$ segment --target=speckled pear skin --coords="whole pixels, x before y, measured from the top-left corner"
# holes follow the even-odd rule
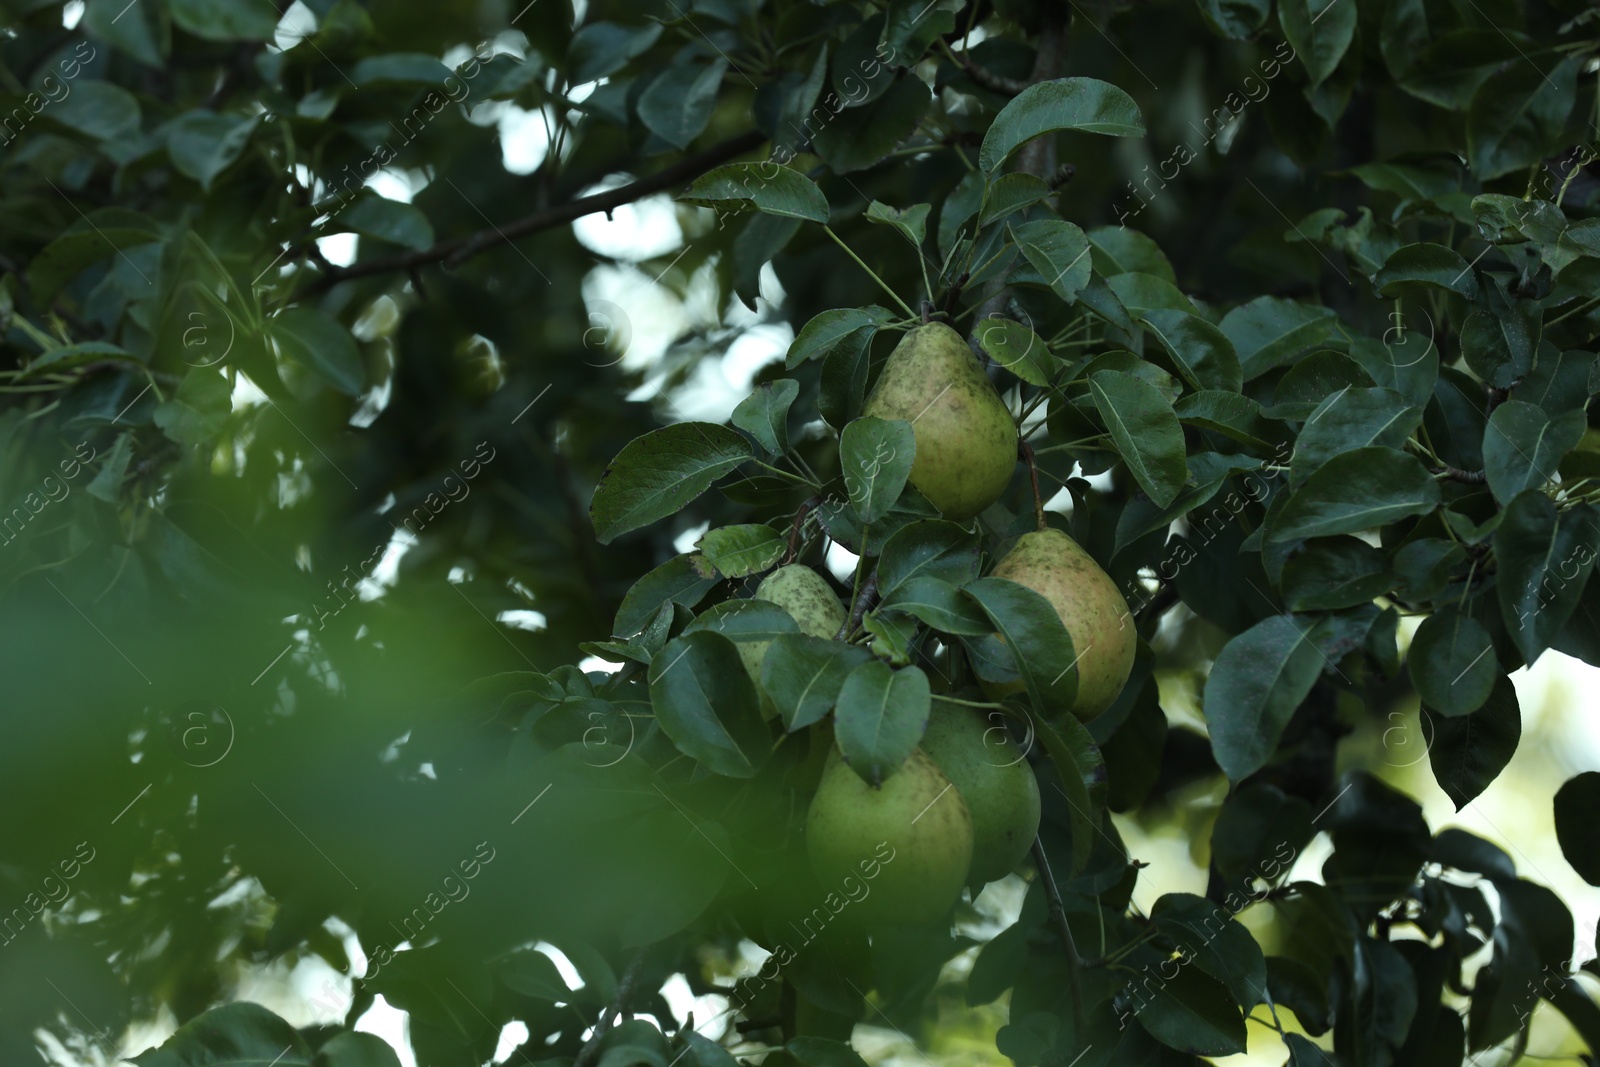
[[[995,502],[1008,487],[1017,461],[1017,434],[1012,416],[961,336],[949,326],[936,322],[913,328],[895,347],[863,409],[863,415],[908,421],[912,425],[916,447],[910,482],[950,520],[965,522]]]
[[[996,713],[993,722],[979,710],[935,701],[921,746],[962,794],[972,820],[974,840],[968,883],[975,886],[1002,878],[1013,871],[1028,853],[1038,832],[1041,814],[1041,800],[1036,778],[1021,750],[1014,744]]]
[[[1117,699],[1131,672],[1138,641],[1125,598],[1104,571],[1074,539],[1057,529],[1025,534],[993,570],[993,576],[1012,580],[1039,593],[1051,602],[1072,638],[1078,658],[1078,690],[1072,712],[1084,722],[1100,714]],[[1020,682],[1002,686],[984,685],[992,700],[1024,688]]]
[[[765,578],[756,589],[755,598],[769,601],[786,610],[795,620],[802,633],[832,639],[846,620],[845,609],[824,578],[812,569],[803,565],[791,564],[777,569]],[[762,664],[771,642],[737,642],[736,647],[747,670],[759,691]],[[770,714],[773,710],[764,699],[762,709]]]
[[[821,887],[835,892],[849,878],[848,886],[865,885],[868,894],[852,898],[847,910],[859,921],[871,924],[926,925],[944,919],[959,897],[969,871],[973,846],[973,826],[965,801],[932,759],[918,747],[901,767],[878,787],[870,786],[847,765],[836,747],[830,756],[808,814],[806,829],[807,850]]]

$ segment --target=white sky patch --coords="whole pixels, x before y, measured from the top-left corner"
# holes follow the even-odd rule
[[[657,363],[670,345],[688,329],[689,321],[682,302],[665,286],[652,283],[652,276],[633,266],[599,266],[589,272],[582,284],[583,297],[588,311],[600,317],[587,320],[590,326],[604,324],[608,335],[627,336],[628,346],[617,365],[624,370],[642,370]],[[618,358],[618,354],[600,346],[598,333],[596,348],[585,356],[590,363],[603,366]],[[625,318],[623,325],[613,321],[619,310]]]
[[[231,404],[233,412],[239,412],[266,402],[268,397],[244,372],[236,372],[231,397]]]
[[[673,201],[667,194],[657,194],[614,208],[609,219],[604,212],[592,213],[574,221],[573,230],[581,244],[593,252],[610,258],[638,262],[672,254],[682,247],[684,239]],[[583,191],[583,195],[591,195],[617,188],[633,180],[626,175],[614,175]]]
[[[388,1043],[395,1051],[403,1067],[417,1067],[417,1061],[410,1047],[407,1034],[409,1015],[389,1004],[380,993],[371,1008],[362,1015],[353,1028],[359,1032],[371,1033]]]
[[[718,1040],[726,1029],[727,1023],[723,1014],[728,1008],[728,998],[714,994],[695,996],[683,973],[675,973],[665,982],[660,991],[679,1027],[686,1025],[691,1015],[696,1022],[696,1032],[712,1040]],[[708,1026],[713,1020],[717,1020],[715,1024]]]
[[[681,554],[693,551],[696,544],[709,528],[709,522],[703,522],[682,532],[674,540],[674,550]]]
[[[274,33],[274,43],[279,49],[288,50],[296,46],[307,36],[315,33],[318,24],[315,14],[300,0],[295,0],[280,20]]]
[[[549,133],[553,125],[547,112],[527,110],[511,104],[499,115],[499,133],[502,150],[502,162],[508,172],[520,175],[531,174],[544,162],[550,148]]]
[[[825,558],[826,565],[833,576],[843,583],[849,585],[860,557],[836,542],[830,542]]]
[[[411,203],[415,190],[406,172],[392,168],[383,168],[372,175],[366,182],[366,186],[382,197],[404,203]]]
[[[720,360],[702,360],[696,363],[690,379],[672,394],[673,414],[684,419],[721,423],[727,420],[737,404],[749,395],[755,374],[766,365],[783,358],[793,338],[792,327],[777,323],[756,326],[737,336],[728,347]]]
[[[358,250],[359,236],[353,233],[340,233],[317,239],[318,248],[333,266],[347,266],[354,262]]]
[[[70,30],[75,28],[78,24],[86,10],[85,0],[72,0],[63,7],[62,24],[64,28]]]
[[[528,609],[512,609],[499,612],[496,616],[496,620],[512,628],[532,632],[540,632],[547,629],[547,618],[544,613]]]
[[[621,669],[622,664],[606,660],[596,656],[587,656],[578,663],[579,670],[585,672],[597,672],[609,674],[615,673]]]
[[[497,1046],[493,1059],[494,1064],[506,1062],[519,1047],[527,1042],[530,1036],[530,1031],[526,1024],[520,1020],[513,1020],[502,1027]]]

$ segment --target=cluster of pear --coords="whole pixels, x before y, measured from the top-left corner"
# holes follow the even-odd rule
[[[960,335],[944,323],[932,322],[910,330],[891,353],[862,413],[911,423],[916,451],[909,480],[948,519],[965,522],[990,506],[1005,492],[1015,471],[1018,446],[1015,423],[1008,408]],[[1048,598],[1070,634],[1079,659],[1075,715],[1084,721],[1101,713],[1117,698],[1130,673],[1137,644],[1125,599],[1105,571],[1066,533],[1050,529],[1024,535],[992,572],[1028,587]],[[994,701],[1024,688],[1021,682],[984,687]]]
[[[868,896],[852,905],[861,922],[922,926],[945,917],[966,885],[975,888],[1009,874],[1024,860],[1037,834],[1041,811],[1037,778],[996,712],[986,713],[952,700],[936,697],[926,730],[907,762],[876,786],[851,770],[837,747],[831,751],[807,816],[806,837],[812,868],[825,885],[854,873],[861,862],[890,850]],[[997,501],[1010,484],[1017,458],[1016,428],[1010,412],[959,334],[939,322],[912,329],[893,351],[863,411],[866,415],[910,422],[917,446],[909,481],[948,518],[966,522]],[[1078,691],[1072,712],[1082,720],[1098,715],[1117,698],[1131,671],[1137,641],[1125,601],[1111,579],[1071,537],[1055,529],[1025,534],[991,572],[1036,591],[1053,606],[1077,649]],[[808,635],[831,638],[843,627],[848,614],[824,578],[805,566],[789,565],[772,572],[755,594],[784,608]],[[766,644],[741,643],[746,669],[758,682]],[[983,685],[993,702],[1022,689],[1022,683]]]

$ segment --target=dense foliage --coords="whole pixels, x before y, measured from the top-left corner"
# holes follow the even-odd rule
[[[1431,831],[1417,802],[1341,756],[1341,740],[1420,700],[1434,776],[1462,808],[1509,762],[1522,728],[1510,672],[1556,650],[1600,666],[1600,456],[1591,398],[1600,390],[1599,19],[1577,0],[839,0],[439,0],[87,0],[0,0],[0,676],[0,1048],[7,1063],[38,1062],[46,1045],[113,1062],[125,1027],[166,1016],[185,1026],[139,1064],[394,1064],[382,1042],[349,1029],[379,997],[406,1011],[420,1064],[485,1063],[511,1019],[529,1029],[519,1062],[858,1065],[849,1037],[862,1020],[935,1044],[951,1006],[1003,1004],[974,1062],[1098,1066],[1243,1052],[1247,1020],[1280,1032],[1293,1064],[1452,1065],[1496,1046],[1518,1056],[1542,1000],[1600,1049],[1600,1018],[1568,907],[1495,845],[1459,830]],[[806,809],[835,738],[863,777],[891,777],[950,698],[1001,711],[1039,784],[1044,813],[1015,924],[984,932],[968,899],[942,920],[906,928],[863,922],[805,860]],[[939,320],[969,337],[1021,432],[1011,485],[972,521],[952,522],[912,485],[912,419],[861,417],[871,386],[906,331]],[[1074,637],[1043,597],[989,572],[1041,522],[1073,535],[1124,594],[1139,641],[1131,676],[1108,711],[1079,722]],[[1108,813],[1155,813],[1207,780],[1227,793],[1196,855],[1210,867],[1207,891],[1131,906],[1140,871]],[[353,978],[339,1025],[298,1030],[258,1005],[228,1002],[246,969],[318,956]],[[790,611],[751,596],[765,573],[795,561],[829,574],[849,617],[835,638],[802,635]],[[1547,794],[1570,865],[1600,886],[1600,774],[1584,773]],[[580,242],[572,222],[671,196],[680,238]],[[694,993],[727,995],[728,1014],[678,1027],[659,989],[680,972]],[[747,384],[732,354],[790,326],[793,342]],[[534,166],[504,166],[502,132],[538,124]],[[1289,871],[1319,834],[1332,844],[1320,869]],[[582,978],[573,990],[539,946],[557,947]],[[734,988],[748,942],[773,954]],[[1192,687],[1206,730],[1172,713]]]

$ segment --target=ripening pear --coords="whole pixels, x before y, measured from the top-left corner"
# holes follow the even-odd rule
[[[796,563],[776,569],[758,585],[755,597],[777,604],[794,618],[802,633],[832,639],[846,620],[846,611],[826,580],[811,568]],[[760,692],[762,664],[771,641],[735,643],[746,669]],[[763,698],[763,709],[770,715],[775,712]]]
[[[950,520],[965,522],[995,502],[1009,486],[1017,458],[1017,434],[1012,416],[961,336],[948,326],[934,321],[911,330],[895,347],[862,411],[865,416],[908,421],[913,429],[916,451],[909,479],[914,486]]]
[[[1012,741],[997,711],[986,717],[982,712],[962,706],[936,702],[920,746],[962,794],[972,821],[974,844],[968,883],[975,886],[1002,878],[1014,870],[1028,853],[1040,827],[1041,803],[1037,780],[1024,755]]]
[[[993,576],[1012,580],[1043,595],[1052,604],[1072,639],[1077,657],[1078,687],[1072,712],[1084,722],[1098,715],[1116,700],[1131,673],[1137,641],[1128,604],[1110,577],[1074,539],[1059,530],[1048,529],[1023,535],[992,572]],[[1020,681],[1003,685],[984,684],[984,691],[994,700],[1025,688]]]
[[[806,828],[807,851],[821,887],[836,892],[847,877],[868,889],[864,897],[851,896],[850,911],[860,922],[921,926],[944,918],[958,898],[969,873],[973,847],[973,824],[961,794],[928,755],[916,748],[903,766],[874,788],[848,767],[836,747],[831,753],[809,811]]]

